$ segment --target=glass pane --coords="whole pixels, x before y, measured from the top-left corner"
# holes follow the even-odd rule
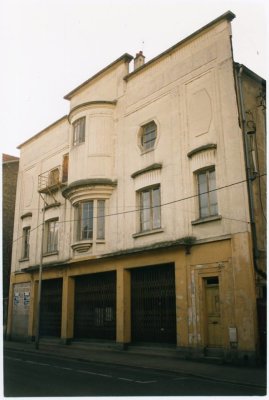
[[[98,200],[97,205],[97,239],[104,239],[105,237],[105,201],[103,200]]]
[[[93,235],[93,201],[91,201],[86,203],[82,203],[81,208],[82,206],[81,219],[81,230],[80,235],[82,240],[91,239],[92,239]]]
[[[59,250],[58,249],[58,222],[56,221],[50,221],[48,225],[48,229],[47,248],[47,252],[51,252]]]
[[[29,247],[30,231],[30,227],[29,229],[28,227],[23,229],[23,245],[22,258],[28,258],[29,256]]]
[[[142,207],[141,214],[141,229],[142,231],[149,230],[151,229],[150,216],[151,215],[150,208],[150,192],[148,191],[146,192],[142,192],[141,195],[141,209]]]
[[[142,144],[143,148],[147,150],[148,149],[153,148],[155,143],[156,137],[156,124],[153,122],[143,127]]]
[[[200,217],[203,218],[209,216],[208,200],[208,196],[207,194],[203,194],[199,196],[200,213]]]
[[[210,193],[209,194],[209,201],[210,215],[215,215],[218,213],[217,200],[217,196],[216,185],[215,172],[214,170],[209,172],[209,189]]]
[[[153,219],[153,228],[160,228],[161,226],[161,217],[160,198],[160,189],[158,188],[152,190],[152,199],[153,213],[152,211]]]
[[[208,191],[207,182],[207,178],[206,173],[200,173],[198,176],[199,192],[199,194],[202,194],[207,192]]]

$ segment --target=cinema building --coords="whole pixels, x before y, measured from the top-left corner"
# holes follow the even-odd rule
[[[261,325],[264,321],[266,273],[265,248],[265,182],[265,81],[243,65],[234,62],[231,39],[231,22],[235,16],[228,12],[146,63],[142,51],[134,57],[126,53],[97,73],[65,96],[71,105],[69,113],[20,145],[20,165],[17,188],[8,327],[8,337],[12,340],[35,340],[39,306],[38,295],[41,286],[39,337],[54,337],[64,344],[85,340],[110,342],[123,349],[141,343],[175,348],[180,356],[201,357],[214,352],[224,358],[255,359],[261,350]]]

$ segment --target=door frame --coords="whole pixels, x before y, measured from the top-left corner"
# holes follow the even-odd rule
[[[200,318],[200,323],[201,343],[204,348],[208,348],[208,334],[207,319],[206,300],[206,296],[205,292],[206,288],[205,286],[207,278],[218,278],[219,291],[220,301],[220,317],[222,326],[224,329],[223,320],[222,294],[221,286],[222,288],[221,279],[221,271],[211,268],[206,271],[200,272],[198,275],[199,283],[198,306]],[[222,343],[220,349],[224,347],[224,333],[222,336]]]
[[[222,348],[223,346],[223,339],[221,335],[221,342],[219,345],[215,346],[209,345],[209,331],[208,322],[207,301],[206,297],[207,283],[207,279],[212,278],[217,278],[218,280],[218,285],[217,283],[218,289],[219,299],[220,315],[220,319],[221,327],[223,324],[223,320],[222,315],[220,295],[220,278],[219,274],[213,274],[206,276],[202,277],[203,281],[203,303],[204,325],[204,336],[205,342],[204,340],[205,347],[212,348],[216,347],[217,348]]]

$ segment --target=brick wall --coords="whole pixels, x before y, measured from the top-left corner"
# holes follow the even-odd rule
[[[15,208],[16,192],[17,180],[19,164],[19,158],[10,156],[3,155],[2,174],[2,186],[3,200],[2,204],[3,210],[3,217],[2,221],[3,225],[3,234],[2,238],[3,242],[3,273],[3,305],[4,307],[3,312],[4,322],[5,324],[7,309],[7,301],[9,290],[9,285],[11,264],[12,246],[13,236],[14,216]]]

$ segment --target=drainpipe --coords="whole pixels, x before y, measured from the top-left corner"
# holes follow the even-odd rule
[[[254,264],[254,268],[256,273],[263,278],[266,279],[267,277],[266,273],[258,268],[257,261],[259,257],[259,253],[257,243],[257,237],[255,221],[254,214],[254,201],[252,183],[253,178],[251,175],[250,159],[249,154],[247,140],[246,117],[244,105],[244,99],[242,87],[242,76],[243,66],[239,64],[239,70],[235,68],[237,73],[236,78],[237,76],[237,84],[239,95],[239,100],[240,116],[242,124],[242,128],[244,149],[245,160],[246,164],[247,180],[247,184],[249,203],[250,222],[251,226],[252,240],[252,248]]]
[[[43,257],[43,245],[44,231],[45,211],[45,198],[43,198],[42,222],[41,241],[40,261],[39,272],[39,274],[38,293],[37,304],[36,323],[35,340],[35,347],[38,351],[39,348],[40,330],[40,323],[41,303],[42,282]]]

